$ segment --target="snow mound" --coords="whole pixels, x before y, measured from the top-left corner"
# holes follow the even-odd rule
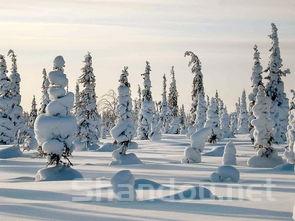
[[[161,184],[151,180],[145,179],[136,179],[135,182],[134,188],[137,189],[149,189],[147,190],[156,189],[169,189],[169,187],[166,187]]]
[[[184,151],[184,157],[181,161],[181,163],[200,163],[201,161],[201,153],[199,149],[196,149],[192,147],[186,147],[186,149]]]
[[[219,147],[214,147],[213,149],[202,154],[204,156],[209,156],[218,157],[222,157],[224,153],[225,146],[217,146]]]
[[[273,154],[268,157],[259,155],[256,155],[250,158],[247,163],[249,167],[260,168],[273,168],[279,165],[284,164],[282,157],[278,156],[277,153],[275,154]]]
[[[196,186],[191,188],[190,188],[180,192],[173,195],[167,196],[162,199],[165,200],[189,200],[187,199],[191,200],[210,199],[216,199],[216,196],[208,189],[204,187]]]
[[[14,145],[7,145],[9,146],[0,147],[0,159],[5,159],[19,157],[23,156],[23,154],[19,147],[20,146]]]
[[[277,166],[272,169],[273,171],[277,171],[290,172],[294,172],[294,164],[286,163],[284,164],[282,164]]]
[[[223,157],[222,160],[223,165],[235,165],[237,164],[236,159],[236,150],[235,146],[232,141],[229,141],[226,145],[224,151]]]
[[[113,189],[113,191],[115,195],[115,199],[119,201],[132,201],[136,200],[136,194],[134,186],[135,184],[135,180],[133,174],[128,170],[122,170],[118,172],[112,177],[111,182]]]
[[[58,181],[67,180],[82,179],[83,177],[80,172],[68,166],[62,165],[56,165],[58,166],[43,168],[39,170],[38,171],[35,177],[35,181],[39,182],[40,181]]]
[[[116,144],[112,143],[105,143],[97,150],[100,152],[112,152],[117,149],[119,148]]]
[[[225,166],[220,166],[217,170],[217,171],[212,173],[210,177],[210,180],[213,182],[232,182],[236,183],[239,182],[240,177],[240,173],[236,168],[232,166],[227,165]]]
[[[110,162],[110,166],[115,165],[123,165],[138,164],[142,164],[142,162],[134,153],[124,154],[120,154],[120,152],[121,148],[114,150],[112,156],[113,159],[111,163]]]

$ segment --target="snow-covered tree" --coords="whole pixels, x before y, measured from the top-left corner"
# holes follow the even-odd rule
[[[92,57],[89,52],[85,57],[84,62],[84,66],[82,69],[82,74],[79,78],[79,82],[82,87],[80,94],[79,109],[77,117],[78,125],[78,130],[77,137],[80,142],[84,144],[86,149],[91,149],[96,148],[99,141],[100,135],[100,125],[101,121],[100,116],[97,109],[96,92],[95,91],[96,81],[92,66]]]
[[[33,96],[31,107],[30,113],[29,116],[28,126],[33,129],[34,128],[34,124],[38,114],[37,113],[37,106],[35,96]]]
[[[272,121],[270,117],[270,109],[271,101],[266,95],[264,87],[261,84],[258,88],[258,92],[256,98],[255,104],[252,109],[255,119],[251,122],[254,127],[254,145],[257,150],[257,155],[249,159],[248,165],[252,167],[273,167],[284,162],[278,155],[275,149],[271,146],[273,137],[273,125]]]
[[[235,146],[232,141],[229,141],[226,145],[224,151],[223,157],[222,160],[222,164],[225,165],[235,165],[237,164],[236,159],[236,150]]]
[[[168,133],[169,131],[169,125],[171,118],[171,111],[167,102],[167,92],[166,88],[167,82],[165,74],[163,76],[163,86],[162,99],[160,109],[160,118],[162,125],[162,129],[160,130],[164,133]]]
[[[195,125],[196,131],[197,131],[203,128],[205,124],[206,120],[206,115],[207,109],[204,95],[201,93],[199,93],[198,96],[198,103],[196,112],[196,116]]]
[[[21,81],[20,76],[17,69],[17,63],[16,56],[13,50],[9,50],[8,52],[8,56],[10,56],[12,62],[11,73],[9,77],[10,81],[10,93],[12,104],[11,102],[12,107],[11,114],[10,112],[10,117],[14,125],[14,131],[15,137],[16,137],[19,130],[24,131],[26,128],[25,122],[23,116],[23,110],[20,104],[21,100],[20,89],[20,83]]]
[[[10,117],[11,107],[11,102],[12,104],[10,93],[11,86],[11,82],[9,78],[7,76],[7,68],[5,59],[3,55],[0,55],[0,144],[10,144],[14,141],[15,135],[15,127]]]
[[[77,116],[80,114],[81,107],[80,104],[81,106],[80,97],[80,91],[79,82],[76,82],[75,90],[75,94],[74,107],[74,111],[73,111],[76,117]]]
[[[169,89],[168,101],[169,107],[172,113],[173,117],[177,117],[178,115],[178,91],[177,91],[175,75],[174,66],[172,66],[171,71],[171,81]]]
[[[207,116],[205,126],[206,128],[210,128],[211,130],[211,134],[208,141],[211,143],[213,143],[217,142],[217,140],[221,138],[220,128],[219,125],[218,106],[218,102],[216,98],[212,96],[209,107],[207,111]]]
[[[230,115],[230,130],[232,135],[234,136],[235,133],[236,135],[238,124],[238,119],[237,112],[232,112]]]
[[[181,126],[180,134],[184,134],[183,135],[187,133],[187,119],[184,107],[184,105],[182,105],[180,109],[180,115],[179,113],[180,123],[180,128]]]
[[[155,112],[153,116],[153,118],[151,126],[151,131],[149,135],[149,139],[152,141],[157,141],[161,140],[162,135],[161,132],[162,123],[159,115],[158,112]]]
[[[293,95],[292,99],[290,103],[289,120],[288,128],[287,133],[287,142],[288,146],[285,151],[284,155],[286,159],[289,163],[295,163],[295,94],[293,90],[291,91]]]
[[[243,90],[241,100],[239,113],[238,118],[238,133],[243,134],[245,134],[249,132],[248,119],[248,115],[246,99],[246,94],[245,90]]]
[[[228,114],[227,109],[228,108],[224,107],[221,114],[220,121],[220,127],[222,135],[222,138],[228,138],[233,137],[233,135],[231,131],[230,124],[230,119]]]
[[[64,72],[65,61],[62,56],[58,56],[54,59],[53,70],[48,75],[50,85],[48,91],[51,102],[46,106],[46,114],[40,114],[35,121],[34,129],[39,146],[42,146],[42,150],[47,157],[47,165],[62,165],[62,158],[68,160],[63,164],[72,165],[68,159],[68,158],[73,150],[73,141],[75,137],[77,126],[75,117],[70,114],[74,100],[74,94],[65,90],[68,85],[68,80]],[[42,175],[41,171],[39,171],[36,176],[36,180],[40,180]]]
[[[200,92],[204,97],[203,73],[202,75],[201,67],[201,63],[197,55],[190,51],[186,51],[184,55],[185,57],[188,56],[192,59],[189,62],[188,66],[191,66],[191,72],[192,72],[194,76],[193,81],[192,98],[192,104],[190,112],[191,116],[191,125],[195,124],[196,116],[196,112],[198,103],[198,99]]]
[[[44,68],[42,73],[43,77],[43,79],[41,91],[42,94],[40,106],[38,113],[38,114],[42,114],[45,113],[46,107],[50,101],[48,91],[49,85],[49,81],[47,76],[46,69]]]
[[[138,85],[138,96],[135,100],[134,98],[134,106],[133,117],[135,125],[135,128],[137,128],[137,120],[139,115],[141,104],[141,92],[140,85]]]
[[[116,110],[117,116],[117,120],[116,125],[112,128],[111,133],[112,136],[115,141],[119,147],[120,148],[120,152],[118,152],[122,155],[126,155],[126,150],[127,152],[128,145],[131,141],[134,135],[135,131],[132,113],[132,100],[130,94],[130,85],[128,81],[128,67],[124,67],[124,68],[121,75],[119,80],[120,84],[118,88],[118,105]]]
[[[152,98],[151,85],[150,75],[151,69],[150,64],[147,60],[146,64],[145,73],[141,75],[143,76],[144,84],[143,82],[144,87],[142,91],[142,96],[141,109],[139,115],[138,124],[137,135],[140,140],[147,140],[151,129],[151,125],[153,117],[154,111],[154,103]]]
[[[277,32],[278,30],[275,24],[272,23],[272,32],[269,36],[272,41],[272,46],[269,52],[271,52],[267,69],[264,71],[268,73],[268,76],[265,78],[268,80],[266,86],[266,92],[267,96],[271,99],[271,117],[274,123],[275,132],[274,137],[274,142],[279,143],[284,143],[286,140],[286,134],[288,122],[288,100],[284,91],[284,81],[281,79],[291,72],[289,69],[282,71],[282,61],[280,53],[279,41]]]

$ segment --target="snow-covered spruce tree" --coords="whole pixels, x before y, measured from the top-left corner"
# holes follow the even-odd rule
[[[15,128],[13,122],[12,122],[10,117],[11,109],[11,102],[12,104],[10,93],[11,82],[9,78],[7,76],[7,68],[5,59],[3,55],[0,55],[0,144],[10,144],[14,141],[15,135]]]
[[[178,91],[177,91],[175,75],[174,66],[172,66],[171,71],[171,81],[169,89],[168,100],[169,107],[172,113],[173,117],[177,117],[178,115]]]
[[[69,167],[71,163],[68,158],[71,154],[73,150],[73,142],[77,129],[76,118],[70,113],[73,106],[74,98],[74,94],[65,90],[68,85],[68,80],[64,72],[65,61],[62,56],[58,56],[54,59],[53,66],[53,70],[48,75],[50,85],[48,91],[51,102],[47,105],[45,114],[40,114],[35,121],[34,129],[39,146],[42,146],[42,149],[47,158],[47,165],[51,165],[53,166],[38,170],[35,179],[36,181],[53,180],[82,178],[81,174],[77,171]],[[67,161],[62,161],[63,157]]]
[[[35,127],[34,126],[35,121],[37,117],[37,106],[35,96],[33,96],[31,107],[31,110],[29,116],[28,126],[31,128]]]
[[[262,78],[262,71],[263,69],[260,62],[260,54],[258,50],[257,45],[254,45],[254,54],[253,56],[254,64],[252,68],[252,72],[251,81],[252,92],[248,95],[249,103],[249,132],[253,127],[251,124],[251,122],[254,118],[252,110],[252,108],[255,104],[256,97],[258,90],[259,85],[263,85]]]
[[[171,112],[169,106],[167,102],[167,93],[166,86],[167,82],[165,74],[163,76],[163,86],[162,99],[160,109],[160,118],[162,125],[162,130],[161,128],[162,133],[168,133],[169,131],[169,125],[171,118]]]
[[[142,91],[142,96],[141,109],[139,115],[137,133],[138,139],[143,140],[147,140],[151,129],[151,125],[153,117],[154,111],[154,103],[152,98],[151,85],[150,75],[151,69],[150,64],[147,60],[146,65],[145,72],[146,73],[142,74],[144,80],[144,84],[143,82],[144,87]]]
[[[138,85],[138,97],[135,99],[134,99],[133,103],[134,101],[134,106],[133,115],[134,127],[136,128],[138,127],[137,123],[138,125],[138,120],[141,104],[141,92],[140,85]],[[135,129],[135,136],[134,134],[135,138],[137,136],[137,132]]]
[[[201,93],[199,94],[198,95],[198,103],[196,112],[196,116],[195,125],[196,131],[197,131],[203,128],[205,124],[206,120],[206,113],[207,109],[204,95]]]
[[[220,121],[220,127],[222,135],[222,138],[229,138],[233,137],[233,135],[230,128],[230,119],[228,114],[227,109],[228,108],[224,107],[221,114]]]
[[[94,76],[92,65],[92,56],[88,52],[84,59],[84,67],[80,70],[82,70],[82,74],[79,78],[79,82],[82,87],[82,89],[79,94],[80,98],[78,108],[79,109],[77,114],[78,130],[77,137],[80,143],[83,144],[86,150],[97,149],[100,136],[100,127],[101,119],[97,109],[97,102],[95,89],[96,83],[95,74]]]
[[[180,117],[179,115],[180,121],[180,128],[181,126],[180,134],[184,135],[187,134],[187,119],[184,107],[184,105],[182,105],[180,109],[180,115],[179,113]]]
[[[162,123],[158,112],[156,112],[158,111],[154,112],[153,118],[151,126],[151,131],[149,135],[149,139],[152,141],[157,141],[161,140],[162,136],[161,131]]]
[[[245,90],[243,90],[241,99],[239,115],[238,116],[238,133],[243,134],[249,133],[248,118],[249,117],[248,115],[246,99],[246,94]]]
[[[208,142],[212,143],[216,143],[219,138],[220,140],[221,136],[219,124],[218,107],[218,102],[216,98],[212,96],[209,107],[207,111],[207,115],[206,122],[204,127],[209,128],[211,129],[211,133],[209,137]]]
[[[21,81],[20,76],[17,70],[17,63],[16,56],[13,50],[9,50],[8,52],[8,56],[10,56],[12,62],[11,73],[9,77],[11,83],[10,88],[10,93],[12,104],[11,102],[12,107],[11,114],[10,112],[10,117],[14,125],[14,132],[16,138],[19,129],[22,133],[26,128],[25,122],[23,116],[23,110],[20,104],[21,100],[20,89],[20,83]]]
[[[290,103],[289,120],[288,128],[287,133],[287,142],[288,146],[285,151],[284,155],[288,163],[295,163],[295,94],[293,90],[291,91],[294,94]]]
[[[251,122],[254,127],[254,145],[257,151],[257,155],[252,157],[248,161],[248,165],[252,167],[274,167],[278,165],[283,163],[282,158],[278,156],[278,154],[275,149],[271,146],[273,137],[273,125],[272,121],[270,117],[270,104],[271,106],[270,100],[266,95],[264,87],[261,84],[258,88],[258,92],[256,98],[255,104],[252,109],[255,119]]]
[[[128,81],[128,67],[124,67],[121,75],[119,80],[120,84],[118,88],[118,105],[116,109],[117,116],[117,120],[116,125],[112,128],[111,133],[112,136],[119,148],[115,150],[112,154],[113,158],[111,165],[118,164],[122,164],[141,163],[139,159],[137,158],[135,154],[131,153],[130,154],[126,154],[127,149],[130,143],[133,138],[135,131],[132,113],[132,101],[130,93],[130,85]]]
[[[232,112],[230,115],[230,130],[232,135],[234,136],[235,133],[236,135],[238,124],[238,119],[237,112]]]
[[[40,106],[38,113],[38,114],[42,114],[45,113],[46,107],[50,101],[48,91],[49,85],[49,81],[47,76],[46,69],[44,68],[42,73],[43,77],[43,79],[41,91],[42,94]]]
[[[76,117],[77,116],[80,114],[81,107],[79,106],[81,105],[80,98],[80,91],[79,82],[76,82],[75,91],[74,107],[74,111],[73,111]]]
[[[285,76],[290,73],[289,69],[282,71],[282,61],[280,53],[279,41],[277,32],[278,30],[276,26],[272,22],[272,32],[269,36],[272,41],[272,46],[269,52],[271,52],[267,69],[264,71],[268,73],[268,75],[266,78],[268,81],[266,85],[266,92],[267,96],[271,99],[271,117],[274,123],[275,132],[274,137],[274,143],[284,143],[286,140],[286,134],[288,122],[288,100],[284,91],[284,83],[282,79]]]
[[[203,75],[201,69],[201,63],[198,57],[194,53],[190,51],[186,51],[184,55],[185,57],[188,56],[191,58],[188,65],[190,67],[191,65],[191,72],[192,72],[194,76],[193,80],[192,97],[192,103],[190,112],[191,116],[191,125],[195,124],[196,116],[196,111],[198,103],[198,95],[201,93],[203,96],[204,94]]]

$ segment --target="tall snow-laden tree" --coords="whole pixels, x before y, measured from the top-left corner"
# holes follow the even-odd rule
[[[197,131],[203,128],[205,124],[206,120],[206,113],[207,111],[205,99],[204,95],[201,93],[199,94],[198,95],[198,103],[196,112],[196,116],[195,125],[196,131]]]
[[[248,161],[248,165],[252,167],[273,167],[277,165],[282,164],[283,162],[282,158],[278,156],[278,154],[275,149],[271,146],[273,138],[273,125],[272,121],[270,117],[270,110],[271,102],[268,96],[267,97],[264,88],[261,84],[258,88],[258,92],[256,98],[255,104],[252,108],[255,119],[251,121],[254,128],[254,145],[257,151],[257,155],[252,157]]]
[[[246,94],[245,90],[243,90],[241,100],[239,113],[238,120],[238,133],[243,134],[245,134],[249,132],[248,121],[248,115],[246,99]]]
[[[11,102],[12,104],[10,93],[11,86],[11,82],[9,78],[7,76],[7,68],[5,59],[3,55],[0,55],[0,144],[10,144],[14,141],[15,135],[15,127],[10,117],[11,109]]]
[[[197,55],[190,51],[186,51],[184,55],[185,57],[188,56],[191,58],[188,65],[190,67],[191,65],[191,72],[192,72],[194,76],[193,80],[192,97],[192,104],[190,112],[191,116],[191,124],[192,126],[195,122],[196,118],[196,111],[198,103],[198,96],[200,93],[204,96],[205,95],[204,93],[203,76],[201,68],[201,63]]]
[[[147,140],[151,129],[151,125],[153,117],[154,111],[154,103],[152,98],[151,85],[150,75],[151,69],[150,64],[147,60],[145,71],[142,75],[143,76],[144,84],[143,82],[144,87],[142,91],[142,96],[141,109],[139,115],[138,124],[137,135],[140,140]]]
[[[77,116],[78,126],[78,132],[77,136],[80,142],[84,144],[86,149],[91,149],[96,148],[99,141],[100,135],[100,123],[101,119],[97,109],[96,93],[95,91],[96,81],[92,66],[92,57],[90,53],[85,56],[84,63],[84,67],[80,70],[82,70],[82,74],[79,78],[79,82],[82,87],[80,94],[79,109]]]
[[[131,141],[134,135],[135,131],[132,113],[132,100],[130,94],[130,85],[128,81],[128,67],[124,67],[124,68],[121,75],[119,80],[120,84],[118,88],[118,105],[116,109],[117,116],[117,120],[116,125],[112,128],[111,133],[112,136],[120,148],[120,150],[119,154],[124,155],[126,155],[126,150],[127,152],[128,145]]]
[[[180,121],[180,125],[181,129],[180,134],[184,134],[183,135],[187,133],[187,119],[184,106],[183,104],[180,109],[180,115],[179,113],[180,117],[179,115]]]
[[[172,66],[171,71],[171,81],[169,89],[168,102],[170,109],[172,113],[173,117],[177,117],[178,115],[178,91],[177,91],[175,75],[174,66]]]
[[[282,71],[282,61],[280,51],[278,35],[277,30],[278,32],[276,25],[272,23],[272,32],[269,36],[272,41],[272,46],[269,52],[271,52],[267,69],[264,71],[268,73],[268,76],[265,78],[268,80],[266,86],[266,92],[267,96],[271,99],[271,107],[270,111],[271,113],[271,117],[274,123],[275,132],[274,137],[274,143],[284,143],[286,140],[286,134],[288,122],[288,100],[284,91],[284,81],[281,79],[291,72],[289,69]]]
[[[228,114],[227,109],[225,106],[222,110],[222,112],[220,116],[221,116],[220,119],[220,127],[222,135],[222,138],[229,138],[233,137],[233,135],[230,128],[230,118]]]
[[[64,71],[65,62],[62,56],[58,56],[54,59],[53,70],[48,75],[50,85],[48,90],[51,102],[46,106],[46,114],[40,114],[35,121],[34,129],[39,146],[42,146],[42,150],[47,157],[47,165],[54,165],[62,167],[65,163],[67,166],[72,165],[68,158],[73,150],[73,141],[75,137],[77,126],[75,117],[71,115],[71,110],[73,106],[74,98],[74,94],[65,90],[68,84],[68,80]],[[44,180],[48,179],[47,175],[49,176],[58,173],[62,173],[62,170],[49,167],[44,169],[39,170],[36,176],[36,180]],[[67,174],[68,169],[64,168],[63,171]],[[62,162],[62,158],[66,158],[66,162]]]
[[[10,87],[10,94],[12,103],[12,109],[10,115],[12,121],[14,125],[14,132],[16,138],[18,131],[18,130],[23,131],[26,129],[25,120],[24,122],[23,114],[23,110],[20,104],[21,100],[20,89],[20,83],[21,81],[20,76],[17,69],[17,63],[16,56],[13,50],[9,50],[8,52],[8,56],[12,57],[11,58],[12,63],[11,72],[10,76],[9,76],[11,84]]]
[[[49,84],[50,84],[47,76],[46,69],[44,68],[42,73],[43,77],[43,79],[41,91],[42,94],[40,106],[38,113],[38,114],[42,114],[45,113],[46,107],[50,101],[48,92]]]
[[[31,110],[29,116],[28,126],[33,129],[34,128],[34,124],[38,114],[37,113],[37,106],[35,96],[33,96],[31,107]]]
[[[220,127],[219,123],[218,108],[218,102],[216,98],[212,96],[209,107],[207,111],[207,116],[205,126],[206,128],[210,128],[211,130],[211,134],[208,141],[211,143],[213,143],[217,142],[217,140],[221,138]]]
[[[162,130],[160,130],[164,133],[168,133],[169,131],[169,125],[171,118],[171,111],[167,102],[167,92],[166,88],[167,86],[167,82],[165,74],[163,76],[163,86],[162,99],[160,109],[160,118],[162,125]]]
[[[262,78],[262,71],[263,69],[260,63],[260,54],[258,50],[257,45],[254,45],[254,57],[253,55],[254,64],[252,68],[252,74],[251,79],[252,85],[251,83],[252,91],[248,96],[249,100],[249,125],[250,137],[253,143],[254,141],[253,132],[254,128],[252,124],[251,123],[254,118],[253,112],[252,109],[255,104],[256,97],[258,90],[259,85],[263,85]]]

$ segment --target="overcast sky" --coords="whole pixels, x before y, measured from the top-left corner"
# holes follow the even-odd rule
[[[100,96],[110,89],[117,89],[120,72],[123,66],[129,66],[131,87],[135,96],[137,89],[137,84],[143,84],[140,74],[144,71],[146,59],[150,61],[152,70],[152,90],[154,99],[159,100],[161,96],[162,76],[165,72],[169,76],[171,65],[175,66],[177,85],[180,94],[179,102],[189,108],[191,101],[192,74],[187,66],[189,60],[182,55],[187,50],[192,50],[198,55],[202,63],[205,88],[206,93],[212,97],[217,89],[231,111],[243,88],[250,92],[250,79],[253,60],[253,45],[257,44],[261,52],[263,66],[267,67],[270,44],[268,36],[271,30],[270,23],[275,22],[279,30],[280,45],[284,68],[290,68],[292,73],[285,79],[287,92],[295,86],[295,0],[289,0],[205,0],[74,0],[0,0],[1,4],[0,11],[0,53],[6,54],[10,48],[14,49],[18,57],[18,65],[22,80],[21,85],[22,101],[25,111],[30,108],[31,99],[35,94],[39,102],[43,67],[50,71],[52,67],[52,61],[56,55],[63,55],[66,62],[65,71],[70,81],[70,89],[73,90],[76,80],[81,73],[82,61],[85,54],[90,51],[93,56],[94,68],[97,79],[97,95]]]

